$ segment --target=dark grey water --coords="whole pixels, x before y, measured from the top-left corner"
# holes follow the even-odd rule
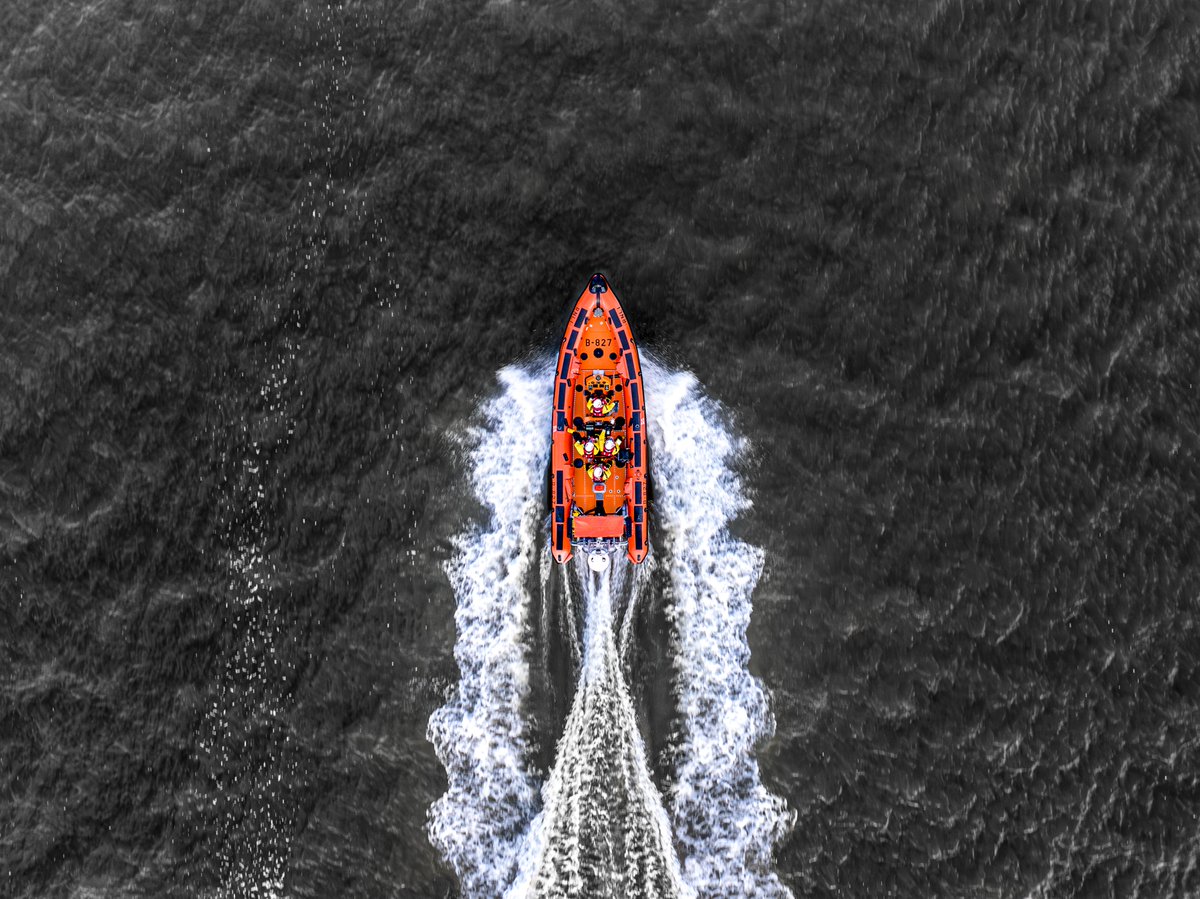
[[[774,865],[796,896],[1190,896],[1200,891],[1200,682],[1197,665],[1200,309],[1197,11],[1189,4],[402,4],[65,2],[0,5],[0,879],[11,896],[448,896],[458,886],[427,835],[428,810],[448,784],[425,730],[456,684],[452,538],[481,517],[455,438],[497,389],[495,370],[541,346],[591,270],[607,271],[644,343],[695,374],[752,444],[741,470],[753,498],[733,529],[765,554],[750,627],[751,667],[769,691],[777,735],[759,751],[763,784],[798,814]]]

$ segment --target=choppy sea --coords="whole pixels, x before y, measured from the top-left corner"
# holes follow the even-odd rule
[[[1193,897],[1200,892],[1200,9],[1188,2],[575,2],[0,1],[0,896],[41,897],[800,897]],[[564,312],[596,270],[608,274],[645,352],[655,479],[650,563],[598,573],[548,564],[542,514],[546,369]]]

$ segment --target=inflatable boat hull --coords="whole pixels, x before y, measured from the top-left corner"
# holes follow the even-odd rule
[[[551,469],[551,536],[554,559],[562,564],[572,559],[573,547],[585,546],[593,551],[606,551],[623,543],[630,562],[641,563],[648,553],[647,480],[649,447],[646,437],[645,394],[637,349],[622,307],[604,276],[596,273],[573,306],[555,368]]]

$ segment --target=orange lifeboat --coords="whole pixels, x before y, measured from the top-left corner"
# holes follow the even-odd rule
[[[552,507],[551,536],[554,559],[563,564],[573,557],[573,544],[592,552],[608,552],[624,543],[629,560],[641,564],[648,552],[647,484],[648,462],[645,399],[638,352],[622,308],[603,274],[594,274],[572,309],[555,371],[550,494]]]

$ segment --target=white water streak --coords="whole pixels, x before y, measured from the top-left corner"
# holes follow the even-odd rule
[[[427,733],[448,773],[449,791],[430,809],[430,838],[457,872],[467,897],[499,897],[513,880],[526,829],[537,810],[537,789],[526,767],[528,740],[520,709],[528,690],[527,644],[529,601],[526,585],[534,558],[543,495],[542,480],[550,442],[543,429],[531,425],[548,420],[552,379],[549,373],[508,366],[498,374],[504,391],[484,409],[485,426],[476,432],[470,460],[474,490],[493,515],[487,527],[463,535],[447,571],[458,601],[456,656],[461,674],[456,697],[431,717]]]
[[[283,626],[266,597],[278,587],[282,571],[275,555],[265,550],[268,471],[266,459],[287,443],[295,428],[287,417],[288,373],[295,361],[295,347],[285,340],[283,354],[272,360],[259,393],[264,408],[258,418],[239,421],[239,442],[246,442],[249,453],[240,463],[248,490],[248,515],[225,535],[235,547],[227,561],[228,578],[226,583],[235,649],[221,674],[215,698],[206,712],[198,747],[211,770],[212,788],[226,808],[220,826],[222,840],[215,855],[220,879],[216,894],[220,898],[282,899],[291,852],[292,833],[285,780],[295,774],[295,760],[284,751],[291,739],[287,724],[290,701],[283,687],[288,673],[274,651]],[[248,729],[274,742],[272,752],[258,757],[245,751]]]
[[[684,721],[671,809],[676,839],[684,851],[684,876],[702,897],[792,897],[772,869],[772,851],[793,824],[796,816],[761,784],[754,747],[775,732],[763,687],[748,671],[749,649],[745,635],[751,612],[751,596],[762,569],[762,551],[728,535],[728,522],[749,504],[731,464],[743,448],[724,426],[719,404],[703,395],[693,374],[673,372],[643,358],[653,451],[654,514],[667,543],[661,555],[670,570],[670,613],[677,629],[676,655],[678,696]]]
[[[750,600],[762,568],[762,551],[729,537],[727,523],[749,503],[731,466],[742,447],[723,425],[719,406],[703,395],[695,378],[646,360],[657,532],[666,541],[650,564],[667,565],[670,581],[668,603],[675,626],[678,697],[683,723],[668,817],[646,767],[645,750],[622,672],[613,629],[613,580],[576,565],[587,610],[580,681],[539,814],[536,787],[525,766],[529,746],[520,708],[528,689],[528,581],[536,560],[548,442],[538,423],[549,419],[553,375],[549,365],[501,370],[502,395],[488,404],[471,459],[474,489],[493,514],[488,526],[464,535],[448,571],[458,599],[456,656],[462,673],[457,696],[430,719],[429,735],[449,775],[449,789],[430,811],[430,837],[455,869],[468,897],[584,896],[792,897],[772,870],[772,850],[794,822],[794,815],[762,786],[754,749],[775,727],[762,687],[747,671]],[[614,582],[624,584],[626,561],[619,557]],[[631,620],[620,629],[623,650],[631,637]],[[682,873],[671,844],[675,844],[684,854]],[[634,593],[650,579],[634,576]]]
[[[628,561],[621,555],[612,558],[610,570],[595,574],[577,557],[576,574],[582,583],[586,609],[583,667],[554,768],[543,794],[545,809],[533,823],[519,880],[508,898],[554,897],[694,899],[695,894],[683,882],[672,844],[670,828],[660,795],[651,778],[633,704],[623,677],[614,635],[613,593],[627,586]]]

